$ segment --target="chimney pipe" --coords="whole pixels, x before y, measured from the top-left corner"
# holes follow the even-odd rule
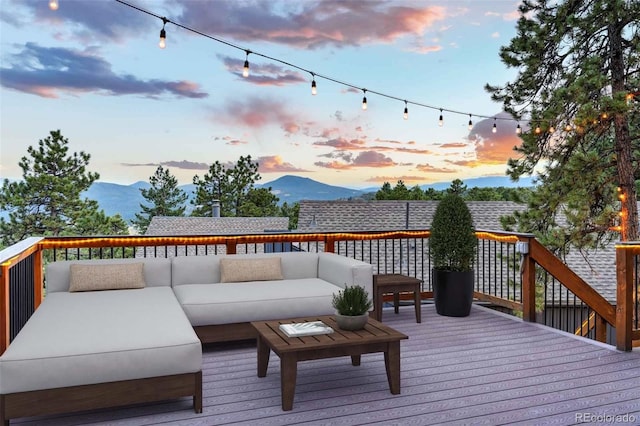
[[[219,218],[220,216],[220,204],[219,200],[213,200],[212,203],[212,217]]]

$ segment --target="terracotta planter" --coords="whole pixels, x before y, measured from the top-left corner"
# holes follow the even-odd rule
[[[463,272],[455,271],[445,271],[432,269],[432,280],[436,310],[439,315],[455,317],[461,317],[468,316],[470,312],[473,299],[474,285],[474,271],[467,271]]]
[[[335,313],[335,319],[337,324],[340,329],[349,331],[360,330],[364,328],[368,321],[369,316],[368,312],[362,315],[356,316],[350,316],[342,315]]]

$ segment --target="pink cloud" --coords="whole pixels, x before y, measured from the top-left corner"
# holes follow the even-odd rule
[[[515,132],[516,122],[509,120],[510,115],[506,113],[501,113],[496,116],[499,120],[486,119],[479,122],[474,126],[468,137],[475,147],[476,157],[478,163],[482,164],[499,165],[506,164],[509,158],[513,157],[515,147],[521,145],[522,141]],[[493,133],[493,124],[496,123],[496,133]]]
[[[368,167],[372,167],[376,168],[397,166],[399,164],[383,154],[373,151],[365,151],[352,158],[350,162],[341,162],[337,161],[327,162],[321,162],[321,161],[314,163],[316,166],[333,169],[343,170],[347,170],[355,168]]]
[[[442,168],[433,166],[425,163],[426,164],[417,164],[416,169],[422,172],[437,173],[455,173],[456,171],[455,169],[447,168]]]
[[[282,3],[264,2],[216,2],[216,7],[212,7],[205,2],[194,2],[183,0],[183,13],[177,21],[188,22],[192,26],[205,32],[236,40],[247,41],[258,40],[303,48],[312,49],[330,45],[338,48],[368,44],[391,43],[402,37],[422,37],[427,30],[445,18],[445,8],[439,6],[416,4],[416,6],[396,6],[393,2],[359,1],[286,2]]]
[[[340,150],[360,150],[365,149],[365,141],[358,139],[354,139],[348,140],[345,138],[339,137],[341,138],[337,138],[324,141],[317,141],[312,144],[315,146],[326,146],[334,148]]]
[[[258,158],[257,161],[259,165],[259,172],[265,173],[282,172],[309,172],[309,170],[302,169],[297,167],[290,163],[284,162],[280,156],[275,155],[273,156],[263,156]]]
[[[238,125],[253,128],[260,128],[275,124],[290,134],[298,131],[300,127],[297,123],[302,121],[299,112],[290,111],[286,108],[284,103],[270,99],[254,97],[240,100],[233,100],[217,109],[212,119],[216,121],[231,125]]]

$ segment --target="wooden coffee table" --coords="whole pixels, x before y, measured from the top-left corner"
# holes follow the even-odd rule
[[[400,394],[400,340],[407,339],[407,336],[371,318],[363,330],[353,331],[346,331],[339,329],[332,315],[311,317],[286,320],[251,322],[252,326],[256,329],[258,335],[257,342],[257,369],[258,377],[266,377],[271,349],[280,359],[282,406],[283,411],[291,410],[293,406],[297,373],[297,362],[302,361],[347,356],[351,356],[352,365],[356,366],[360,365],[361,354],[383,352],[387,377],[391,394]],[[333,334],[298,337],[288,337],[279,329],[279,325],[285,323],[306,322],[319,320],[335,329]]]

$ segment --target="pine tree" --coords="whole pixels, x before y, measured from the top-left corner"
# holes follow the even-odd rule
[[[530,130],[522,134],[523,144],[515,149],[521,157],[509,160],[508,174],[514,179],[537,172],[539,179],[527,211],[511,219],[520,232],[534,232],[553,248],[564,249],[571,245],[583,248],[595,247],[615,236],[609,231],[619,222],[622,240],[639,240],[636,182],[640,177],[640,112],[632,94],[637,96],[640,83],[640,2],[620,0],[555,1],[545,0],[524,0],[521,5],[516,37],[501,50],[502,62],[520,71],[515,79],[503,86],[485,86],[495,100],[502,101],[506,110],[519,119],[530,119]]]
[[[0,193],[0,209],[9,213],[8,221],[0,217],[0,232],[3,245],[11,245],[31,236],[43,236],[121,234],[127,234],[127,223],[118,215],[108,218],[99,207],[96,201],[80,197],[98,178],[100,174],[86,171],[91,156],[84,152],[69,154],[68,140],[58,131],[51,131],[48,137],[40,140],[37,147],[30,146],[27,151],[30,156],[24,156],[19,163],[22,173],[23,180],[12,182],[5,178]]]
[[[194,216],[212,216],[213,201],[217,199],[220,203],[220,210],[221,216],[239,216],[241,212],[241,207],[246,200],[249,192],[261,177],[258,171],[258,163],[252,161],[251,155],[245,157],[241,156],[235,166],[229,167],[224,165],[217,161],[210,166],[209,171],[201,178],[197,175],[193,177],[193,182],[196,186],[195,199],[191,202],[196,206],[192,214]]]
[[[169,170],[159,166],[150,178],[150,183],[151,187],[147,189],[141,188],[141,194],[150,205],[139,204],[143,213],[136,213],[132,223],[141,234],[145,233],[151,221],[154,216],[184,216],[186,207],[184,203],[187,201],[188,197],[186,193],[178,187],[178,182],[175,176],[172,175]]]

